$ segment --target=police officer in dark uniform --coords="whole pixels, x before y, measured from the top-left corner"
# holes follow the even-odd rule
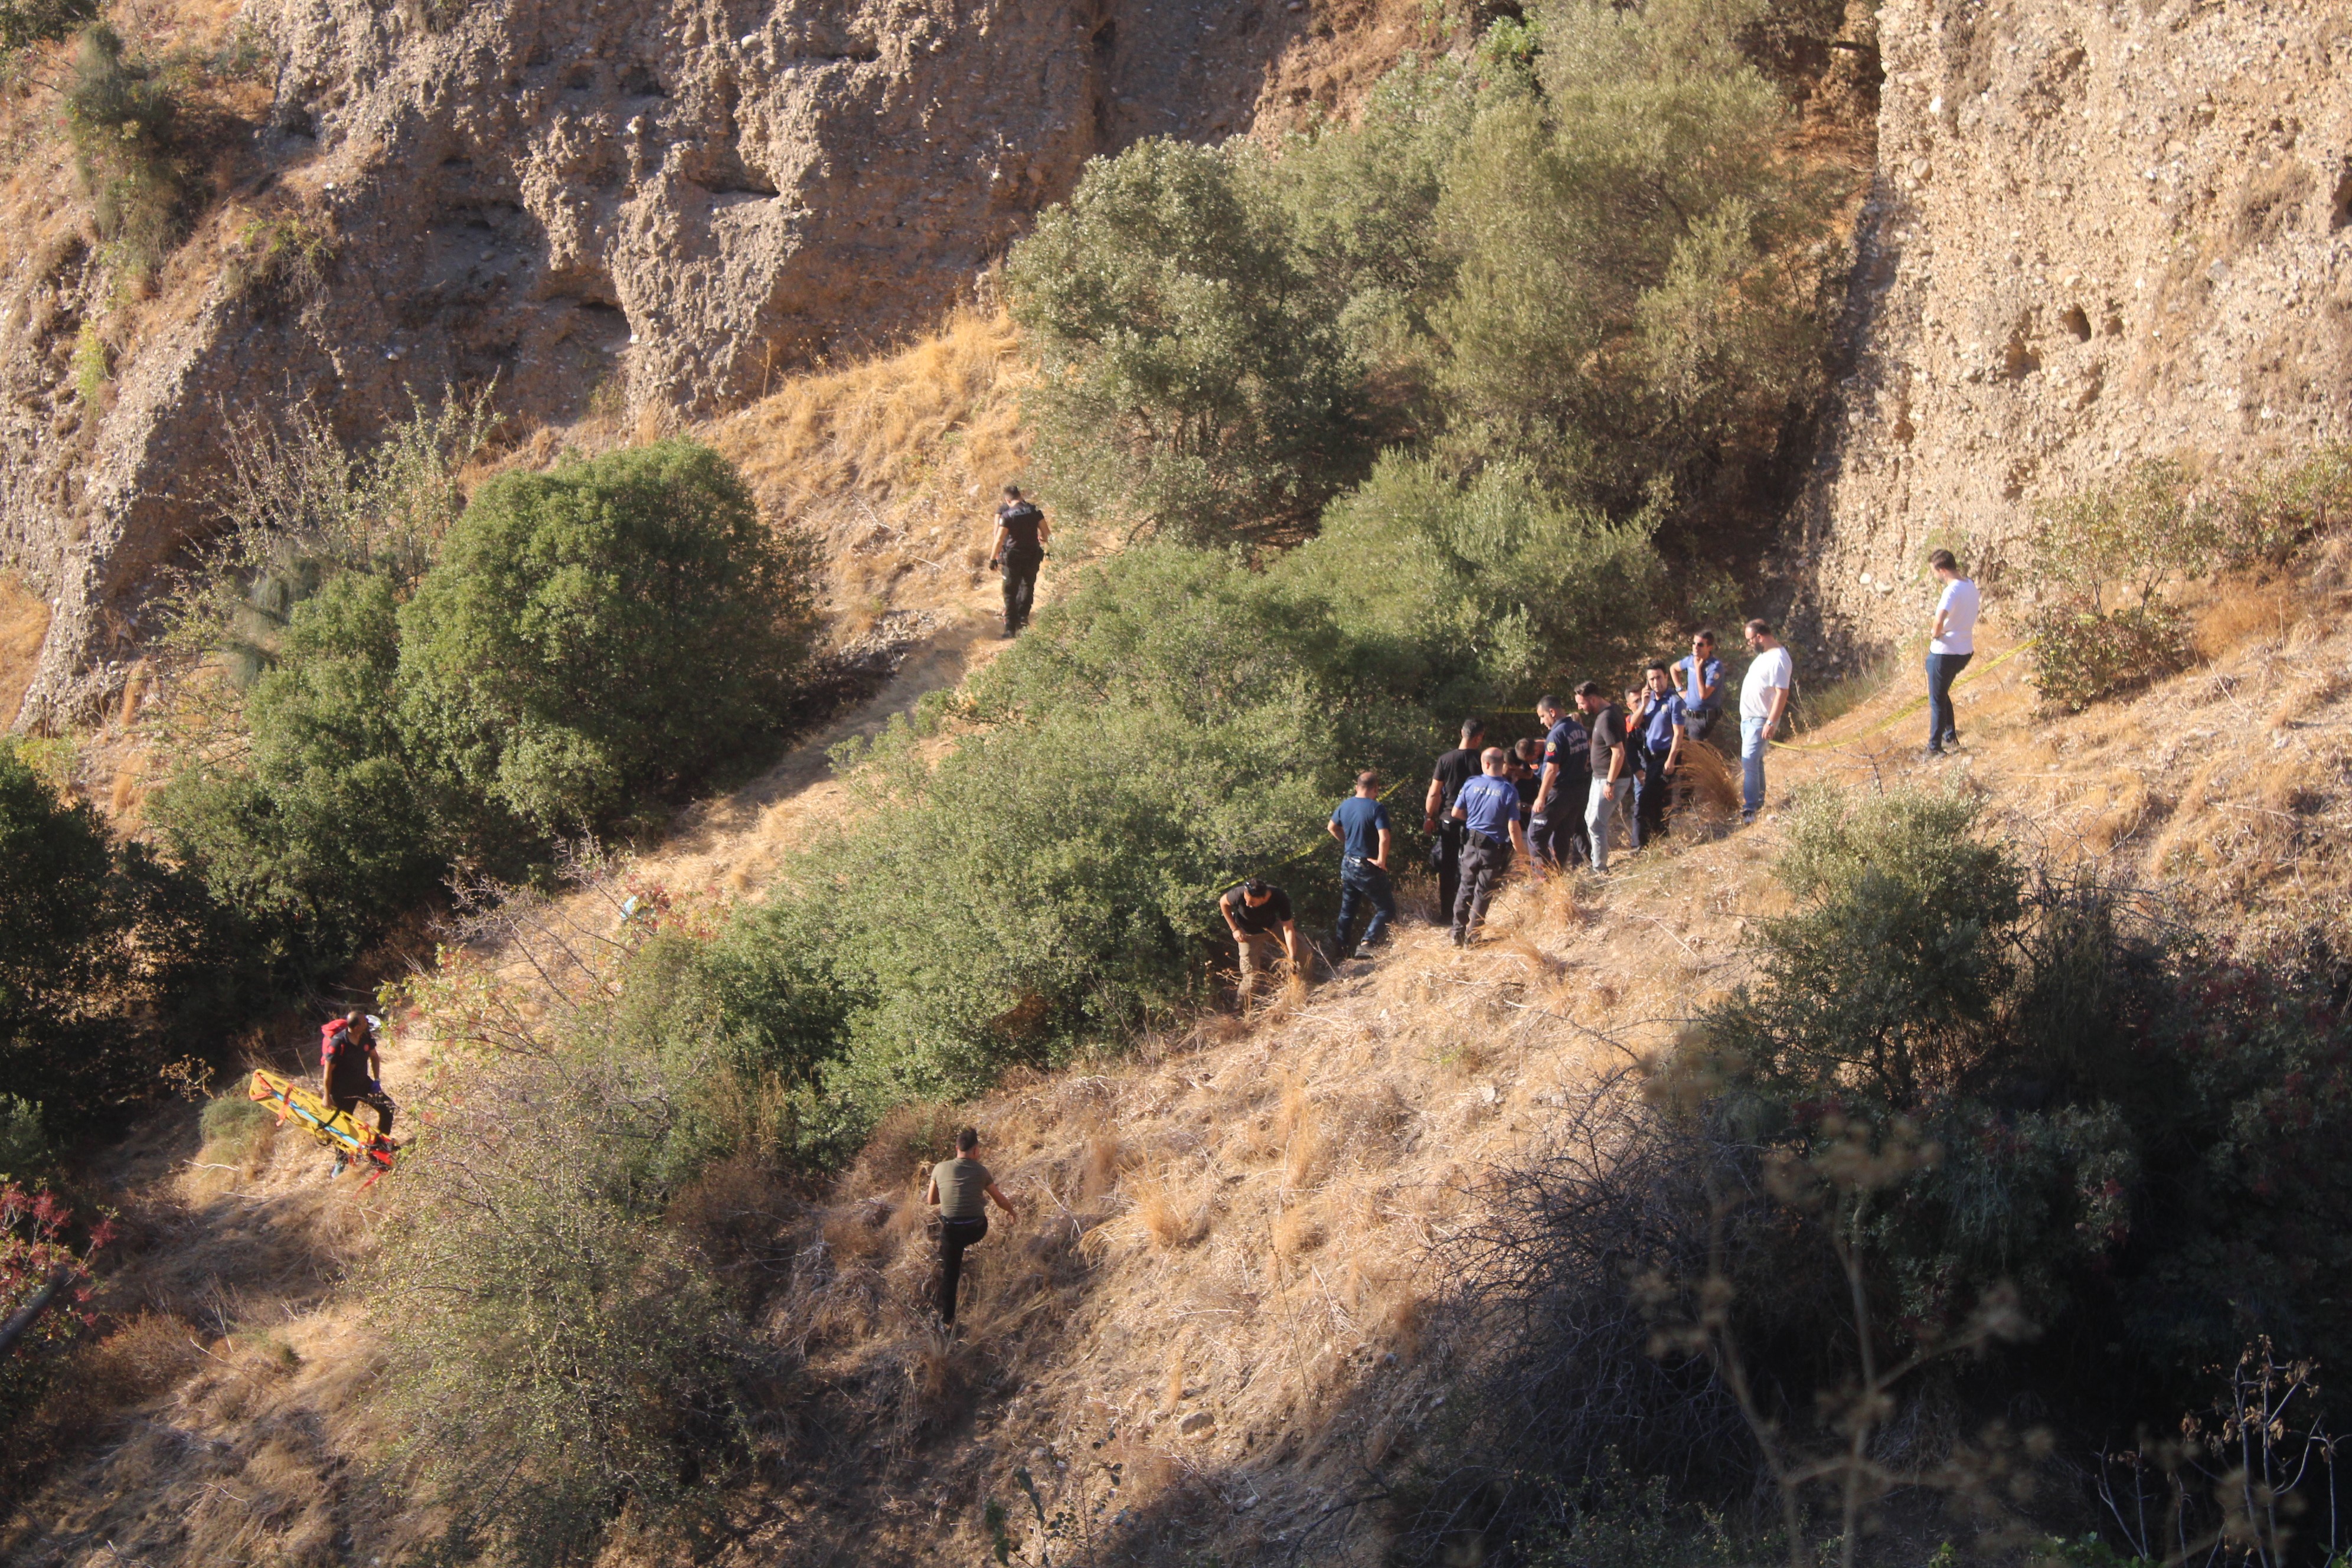
[[[1480,757],[1484,733],[1483,721],[1474,717],[1465,721],[1460,730],[1462,745],[1439,756],[1434,765],[1424,805],[1424,833],[1429,836],[1431,863],[1439,879],[1439,902],[1435,923],[1449,924],[1460,881],[1460,858],[1465,837],[1462,821],[1450,814],[1462,787],[1481,773]]]
[[[1573,868],[1589,858],[1589,842],[1582,816],[1590,784],[1589,731],[1557,697],[1548,694],[1538,700],[1537,717],[1546,729],[1544,761],[1528,833],[1531,856],[1561,869]]]
[[[998,509],[990,566],[1002,569],[1004,637],[1012,638],[1028,620],[1034,600],[1035,580],[1050,535],[1050,527],[1041,509],[1023,497],[1016,485],[1004,486],[1005,503]]]

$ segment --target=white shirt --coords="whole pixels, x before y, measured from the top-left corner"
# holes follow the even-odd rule
[[[1789,689],[1793,680],[1793,661],[1786,647],[1777,646],[1759,654],[1749,666],[1743,681],[1739,710],[1743,718],[1766,719],[1771,714],[1773,690]]]
[[[1936,654],[1971,654],[1973,650],[1973,627],[1978,618],[1980,602],[1977,585],[1967,578],[1955,578],[1945,584],[1937,609],[1945,617],[1945,631],[1941,637],[1931,638],[1929,652]]]

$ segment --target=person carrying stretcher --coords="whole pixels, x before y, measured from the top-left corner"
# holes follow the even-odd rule
[[[324,1098],[334,1110],[352,1115],[362,1102],[377,1110],[377,1132],[389,1143],[397,1107],[382,1088],[380,1058],[373,1019],[356,1009],[323,1026],[321,1037],[321,1074]],[[331,1174],[340,1175],[345,1167],[348,1156],[338,1151]]]

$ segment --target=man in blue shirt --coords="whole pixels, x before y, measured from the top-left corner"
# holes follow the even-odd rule
[[[1455,946],[1465,945],[1472,931],[1482,923],[1495,884],[1508,868],[1514,847],[1525,852],[1528,841],[1518,823],[1518,792],[1505,776],[1507,753],[1501,747],[1488,747],[1480,754],[1482,774],[1462,786],[1452,815],[1463,824],[1464,846],[1461,863],[1461,883],[1453,912],[1452,933]]]
[[[1368,903],[1372,910],[1360,944],[1352,950],[1354,958],[1370,958],[1396,912],[1389,872],[1389,854],[1392,837],[1389,816],[1379,797],[1381,781],[1377,773],[1368,770],[1358,775],[1354,795],[1339,805],[1328,822],[1328,830],[1341,847],[1341,896],[1332,952],[1334,960],[1350,954],[1350,938],[1360,906]]]
[[[1685,708],[1682,698],[1672,688],[1672,670],[1664,661],[1653,660],[1645,670],[1645,689],[1633,716],[1642,748],[1642,771],[1636,789],[1637,843],[1644,843],[1664,833],[1665,811],[1671,784],[1669,765],[1686,734]]]
[[[1675,693],[1683,701],[1688,740],[1703,740],[1722,711],[1723,663],[1716,654],[1717,638],[1713,629],[1703,627],[1693,635],[1691,654],[1672,666],[1669,678]]]
[[[1583,816],[1589,781],[1589,732],[1555,696],[1547,694],[1538,700],[1536,714],[1547,729],[1543,763],[1528,836],[1532,856],[1562,868],[1580,864],[1589,851]]]

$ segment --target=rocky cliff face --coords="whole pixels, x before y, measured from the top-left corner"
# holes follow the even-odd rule
[[[1234,0],[1211,7],[1120,0],[669,0],[645,5],[604,0],[283,0],[264,19],[282,64],[246,148],[215,173],[234,185],[165,271],[100,412],[74,390],[70,347],[82,325],[107,313],[105,269],[70,226],[9,258],[0,334],[0,565],[16,565],[52,601],[56,618],[18,724],[68,721],[121,679],[108,658],[137,646],[140,595],[157,566],[204,524],[203,497],[220,468],[225,416],[309,395],[358,436],[420,394],[496,380],[500,411],[559,424],[601,404],[698,417],[756,397],[778,371],[903,333],[966,291],[1039,207],[1066,193],[1087,155],[1152,132],[1217,136],[1314,99],[1329,104],[1416,39],[1378,0],[1318,9],[1287,0]],[[60,205],[71,181],[55,161]]]
[[[2352,12],[2289,0],[2214,4],[2084,0],[1891,0],[1879,14],[1884,81],[1877,175],[1863,224],[1846,331],[1851,357],[1813,479],[1787,545],[1806,639],[1850,653],[1887,646],[1916,632],[1924,619],[1926,552],[1943,544],[1979,561],[2018,560],[2037,502],[2097,483],[2140,457],[2187,455],[2228,469],[2352,432]]]

